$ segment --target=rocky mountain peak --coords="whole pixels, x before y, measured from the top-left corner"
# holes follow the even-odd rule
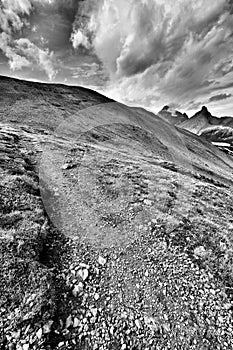
[[[201,110],[201,112],[207,114],[211,114],[206,106],[203,106]]]
[[[161,111],[167,111],[171,108],[167,105],[165,105],[162,109]]]

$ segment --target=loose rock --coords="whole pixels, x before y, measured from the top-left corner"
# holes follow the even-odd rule
[[[101,256],[99,256],[98,261],[99,264],[103,266],[106,264],[107,260]]]

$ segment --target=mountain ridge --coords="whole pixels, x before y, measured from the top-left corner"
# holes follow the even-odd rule
[[[227,126],[233,128],[233,118],[231,117],[219,117],[219,118],[212,116],[212,115],[209,111],[206,106],[203,106],[202,109],[192,116],[189,120],[185,122],[180,124],[179,126],[197,134],[201,133],[203,130],[209,126]]]
[[[131,108],[84,88],[41,84],[0,78],[0,206],[1,210],[0,231],[0,279],[0,348],[26,350],[126,349],[206,349],[232,347],[232,315],[233,295],[232,242],[233,160],[203,138],[169,123],[159,116],[140,108]]]
[[[206,106],[204,106],[197,112],[192,116],[184,120],[174,117],[170,111],[168,106],[165,106],[158,114],[159,116],[163,115],[165,120],[178,127],[187,130],[204,138],[224,152],[231,156],[233,155],[233,117],[216,117],[211,114]],[[165,107],[165,113],[163,111]]]

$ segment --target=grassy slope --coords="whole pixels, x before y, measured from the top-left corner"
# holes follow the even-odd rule
[[[136,112],[116,103],[102,104],[108,100],[87,90],[76,88],[37,85],[3,79],[14,103],[7,107],[9,94],[0,94],[3,100],[1,114],[1,207],[2,211],[1,228],[1,277],[2,347],[8,349],[25,344],[35,349],[78,349],[155,349],[232,349],[232,291],[233,285],[232,256],[232,161],[208,143],[186,132],[179,131],[157,117],[142,111]],[[30,85],[30,94],[18,101],[13,91],[26,90]],[[99,255],[107,260],[102,266],[99,262]],[[65,91],[62,98],[56,91],[61,88]],[[34,98],[43,90],[43,98]],[[102,103],[94,108],[82,108]]]
[[[25,81],[0,76],[0,120],[3,122],[19,123],[48,130],[56,128],[64,119],[84,108],[101,103],[109,102],[110,100],[94,91],[82,88],[83,87],[71,87],[63,85],[54,85]]]

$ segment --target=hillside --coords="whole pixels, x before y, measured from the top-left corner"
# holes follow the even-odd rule
[[[201,133],[202,137],[209,141],[214,145],[218,147],[218,148],[226,153],[231,156],[233,156],[233,128],[229,127],[219,126],[215,126],[207,128]]]
[[[233,159],[202,138],[172,125],[160,117],[140,108],[131,108],[108,99],[93,91],[79,87],[35,83],[0,77],[0,205],[1,209],[0,286],[0,339],[1,349],[97,349],[232,349],[233,272],[232,207]]]
[[[186,113],[182,113],[176,110],[171,109],[169,106],[164,106],[163,108],[158,114],[161,118],[170,123],[177,126],[184,122],[188,120],[188,117]]]

